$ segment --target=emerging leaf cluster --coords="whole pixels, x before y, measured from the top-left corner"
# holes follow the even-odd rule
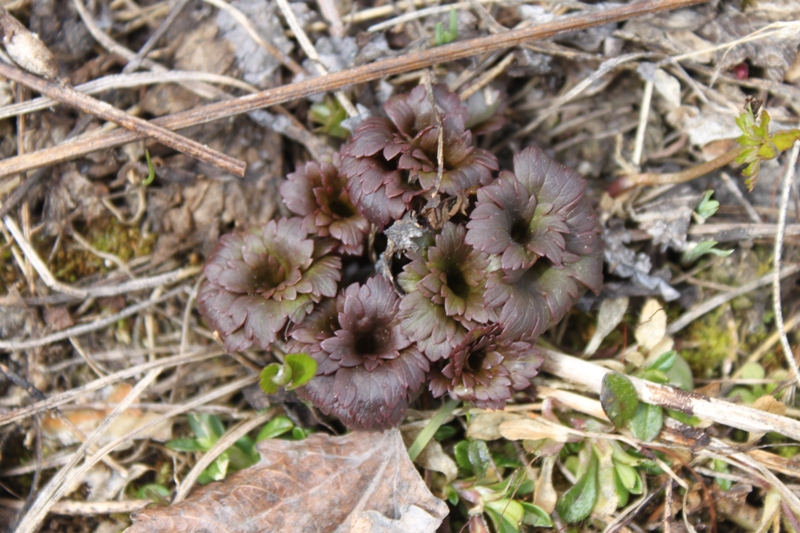
[[[500,171],[496,157],[474,145],[473,136],[499,128],[502,121],[492,114],[498,103],[464,103],[442,84],[392,97],[384,106],[385,116],[364,119],[331,162],[304,164],[279,187],[285,204],[294,215],[242,233],[223,236],[204,267],[207,280],[197,296],[202,313],[230,352],[256,345],[268,351],[276,341],[286,342],[288,352],[307,354],[317,362],[316,377],[297,391],[326,414],[336,415],[350,428],[388,427],[400,423],[410,400],[426,385],[435,397],[447,395],[482,407],[501,408],[515,391],[528,387],[542,360],[533,345],[544,330],[558,322],[587,289],[599,291],[602,281],[601,245],[597,220],[584,197],[585,183],[574,171],[551,160],[539,149],[531,146],[514,156],[513,171]],[[280,373],[287,365],[272,367],[265,379],[271,389],[274,384],[300,385]]]
[[[790,148],[796,141],[800,140],[800,129],[786,130],[769,134],[770,116],[766,110],[760,110],[760,122],[757,118],[760,103],[753,104],[749,100],[745,106],[745,111],[738,116],[736,122],[743,134],[736,140],[744,148],[735,161],[740,164],[747,164],[742,174],[747,177],[746,184],[749,191],[753,189],[757,181],[760,170],[761,162],[776,158],[781,152]]]

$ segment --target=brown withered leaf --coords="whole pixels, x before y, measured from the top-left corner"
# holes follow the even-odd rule
[[[434,532],[447,513],[447,505],[429,492],[410,460],[398,429],[383,432],[354,432],[342,437],[314,434],[302,441],[267,440],[258,445],[262,458],[259,464],[231,475],[223,482],[209,484],[193,493],[187,500],[171,506],[140,510],[132,516],[133,524],[125,533],[141,533],[210,531],[247,533],[283,531],[304,532]]]

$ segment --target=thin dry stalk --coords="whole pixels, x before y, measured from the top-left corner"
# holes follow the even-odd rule
[[[85,291],[71,287],[56,280],[48,268],[38,255],[34,248],[28,241],[14,219],[7,214],[3,219],[3,223],[13,237],[15,241],[22,251],[25,257],[31,264],[47,287],[70,296],[84,299],[86,295]]]
[[[74,87],[75,90],[85,94],[91,95],[114,89],[133,88],[151,84],[190,82],[195,81],[220,84],[238,88],[251,93],[259,92],[257,88],[245,82],[229,76],[203,72],[173,70],[168,72],[143,72],[131,74],[116,74],[103,77]],[[0,107],[0,119],[3,119],[46,109],[54,105],[56,101],[46,96]]]
[[[238,9],[223,0],[202,0],[220,10],[226,12],[243,27],[253,40],[257,44],[263,48],[296,75],[308,75],[305,69],[292,58],[270,43],[264,40],[246,16]]]
[[[183,355],[177,355],[134,366],[61,393],[57,394],[28,406],[19,408],[7,413],[0,415],[0,426],[6,425],[65,404],[83,395],[120,381],[157,368],[165,369],[192,362],[199,362],[222,355],[226,352],[219,349],[210,349]]]
[[[245,163],[180,135],[174,132],[124,112],[106,103],[79,92],[70,87],[51,82],[25,72],[15,67],[0,62],[0,74],[57,101],[87,113],[115,123],[124,128],[141,135],[153,138],[164,145],[243,178],[246,167]]]
[[[105,456],[111,452],[120,445],[165,420],[173,417],[216,399],[236,392],[247,386],[257,382],[259,375],[252,375],[227,384],[180,405],[174,406],[172,410],[144,425],[109,443],[92,456],[87,458],[83,465],[71,472],[61,487],[68,487],[84,477],[86,473]],[[33,509],[23,518],[15,533],[34,533],[52,506],[63,496],[66,489],[62,488],[54,493],[52,498],[42,501],[34,515]],[[42,499],[38,498],[37,503]]]
[[[314,46],[298,21],[287,0],[275,0],[282,14],[292,30],[299,44],[310,60],[314,63],[316,71],[320,75],[327,75],[328,71],[324,66]],[[358,112],[354,106],[342,91],[336,91],[335,96],[338,102],[350,117],[358,116]]]
[[[180,129],[237,115],[319,93],[336,90],[346,86],[375,80],[500,49],[509,48],[528,41],[546,38],[560,33],[623,20],[651,13],[704,3],[708,0],[645,0],[605,10],[565,17],[548,23],[465,41],[461,41],[419,52],[413,52],[396,57],[267,90],[259,93],[212,104],[153,120],[152,123],[168,129]],[[94,151],[111,148],[134,141],[142,137],[137,133],[125,131],[113,131],[100,137],[78,141],[0,161],[0,177],[72,159]]]
[[[180,13],[188,2],[188,0],[175,0],[168,15],[167,16],[139,50],[134,57],[129,60],[127,65],[122,70],[123,74],[134,72],[140,67],[143,60],[150,52],[164,35],[171,25],[177,18]]]
[[[14,341],[0,341],[0,350],[21,350],[43,346],[72,337],[82,335],[105,327],[114,323],[118,320],[135,314],[156,304],[171,298],[186,291],[185,287],[179,287],[168,292],[159,298],[147,300],[131,306],[113,315],[85,324],[66,329],[41,338],[18,342]]]
[[[128,500],[104,502],[68,501],[61,501],[54,504],[50,511],[51,513],[60,515],[81,516],[87,516],[117,514],[127,514],[147,506],[153,501],[145,499],[139,499],[135,500]],[[9,499],[0,499],[0,506],[13,509],[22,509],[24,502],[22,501]]]
[[[153,383],[163,369],[156,368],[149,371],[147,375],[135,385],[120,403],[98,426],[94,432],[84,441],[65,466],[61,468],[55,476],[49,480],[46,486],[40,490],[34,502],[17,528],[18,533],[28,531],[33,532],[44,519],[52,506],[57,501],[72,488],[73,483],[82,478],[77,476],[70,476],[72,470],[84,456],[106,432],[113,421],[117,419],[143,391]],[[93,457],[104,458],[105,454],[96,453]]]
[[[272,409],[245,421],[243,421],[227,431],[211,448],[204,453],[202,458],[195,464],[181,483],[179,488],[172,502],[173,505],[183,500],[188,494],[203,471],[214,462],[218,456],[234,444],[237,440],[251,431],[272,419],[276,413],[276,409]]]
[[[678,411],[720,424],[750,432],[765,432],[774,431],[793,439],[800,440],[800,422],[786,417],[694,393],[688,393],[679,389],[658,384],[629,376],[641,400],[647,403]],[[544,357],[543,370],[557,377],[585,386],[592,392],[599,394],[603,378],[610,370],[572,356],[549,350],[542,350]]]
[[[773,282],[773,274],[770,273],[730,291],[718,295],[703,302],[685,313],[667,326],[667,334],[673,335],[690,324],[699,317],[711,311],[717,307],[737,297],[769,284]],[[800,272],[800,265],[794,265],[784,269],[781,273],[781,279]]]
[[[800,152],[800,142],[795,142],[788,159],[786,172],[784,173],[779,212],[778,228],[775,239],[774,254],[774,269],[772,282],[773,306],[775,314],[776,326],[780,339],[785,358],[791,370],[791,377],[800,385],[800,371],[787,337],[785,327],[781,299],[781,258],[783,246],[790,192],[794,181],[795,168]],[[794,400],[795,386],[788,388],[788,400]]]

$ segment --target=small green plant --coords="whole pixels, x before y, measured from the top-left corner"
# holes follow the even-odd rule
[[[260,442],[264,440],[280,437],[285,435],[290,440],[302,440],[306,438],[310,432],[306,429],[295,426],[293,422],[286,416],[277,416],[267,423],[259,432],[256,438],[256,442]]]
[[[288,390],[292,390],[302,386],[309,382],[315,375],[317,371],[317,362],[307,354],[301,353],[296,354],[287,354],[284,358],[284,363],[273,363],[265,367],[262,371],[260,377],[260,385],[266,394],[273,394],[277,392],[279,387],[283,386]]]
[[[484,440],[464,440],[456,444],[454,450],[456,461],[459,467],[460,478],[452,482],[446,489],[448,499],[453,506],[463,502],[471,505],[466,514],[471,517],[471,521],[480,521],[485,528],[484,515],[488,516],[498,533],[517,533],[523,524],[536,527],[553,527],[553,521],[544,509],[524,500],[533,493],[534,483],[526,477],[525,472],[517,460],[502,454],[492,454]],[[508,465],[516,468],[511,474],[503,477],[503,465]]]
[[[455,9],[451,8],[449,12],[449,29],[445,31],[444,26],[441,22],[436,22],[435,29],[434,42],[435,46],[439,46],[453,42],[458,38],[458,28],[457,13]]]
[[[329,96],[326,96],[323,102],[317,103],[312,105],[309,112],[309,119],[320,126],[315,131],[327,134],[333,137],[344,139],[348,137],[351,131],[341,125],[342,121],[347,118],[347,112],[336,99]]]
[[[759,176],[761,162],[776,158],[781,152],[789,149],[796,141],[800,140],[800,129],[778,131],[772,134],[769,133],[770,116],[766,110],[761,110],[759,123],[757,119],[761,105],[760,100],[748,99],[745,105],[745,110],[735,121],[743,133],[736,141],[743,147],[736,159],[736,163],[749,165],[743,170],[743,175],[747,177],[746,184],[750,192],[754,187]]]
[[[155,168],[151,160],[151,157],[148,150],[145,150],[145,154],[148,170],[148,177],[143,181],[143,186],[147,187],[154,181],[155,175]]]
[[[244,469],[260,461],[260,456],[256,450],[253,439],[245,435],[239,439],[229,448],[217,457],[213,463],[202,472],[198,479],[198,483],[202,485],[224,479],[228,473]],[[208,414],[189,414],[187,418],[191,429],[196,437],[180,438],[169,441],[165,444],[171,450],[183,452],[208,452],[226,431],[219,416]]]
[[[728,398],[734,399],[738,398],[743,402],[751,406],[755,401],[764,396],[773,394],[777,388],[779,383],[787,378],[787,372],[783,369],[778,369],[771,373],[769,378],[775,382],[771,383],[744,385],[740,385],[733,388],[728,394]],[[765,379],[766,373],[762,365],[753,362],[744,364],[739,371],[739,377],[744,380],[751,380],[756,381]]]
[[[763,109],[758,120],[761,104],[759,100],[748,98],[745,103],[744,110],[735,121],[743,134],[737,139],[739,146],[703,164],[673,173],[645,173],[623,176],[617,180],[609,187],[608,192],[611,196],[616,196],[625,191],[639,185],[660,185],[682,183],[700,177],[734,162],[747,165],[742,174],[747,177],[746,184],[751,192],[758,179],[761,163],[776,158],[781,152],[790,148],[796,141],[800,140],[800,129],[785,130],[769,133],[770,115]]]

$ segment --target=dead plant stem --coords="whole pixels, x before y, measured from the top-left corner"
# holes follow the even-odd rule
[[[457,42],[423,51],[416,52],[309,79],[226,101],[219,102],[154,120],[151,122],[167,129],[180,129],[221,119],[312,95],[415,70],[500,49],[509,48],[528,41],[546,38],[564,32],[577,30],[666,10],[681,8],[704,3],[708,0],[646,0],[600,11],[569,16],[547,23],[479,38]],[[91,152],[114,147],[131,142],[144,136],[135,132],[117,130],[98,137],[65,144],[0,161],[0,177],[72,159]]]
[[[244,176],[246,165],[245,163],[180,135],[172,131],[124,112],[106,103],[79,92],[68,86],[48,81],[1,62],[0,63],[0,74],[53,99],[92,115],[108,120],[142,136],[148,136],[164,145],[238,176]]]
[[[773,302],[776,324],[785,358],[791,370],[791,377],[800,384],[800,372],[793,352],[790,346],[786,333],[781,301],[781,259],[790,193],[794,180],[795,168],[800,152],[800,142],[795,142],[789,155],[787,166],[783,179],[777,232],[775,237],[774,256],[774,269],[772,282]],[[795,387],[790,386],[787,392],[790,405],[794,399]]]

